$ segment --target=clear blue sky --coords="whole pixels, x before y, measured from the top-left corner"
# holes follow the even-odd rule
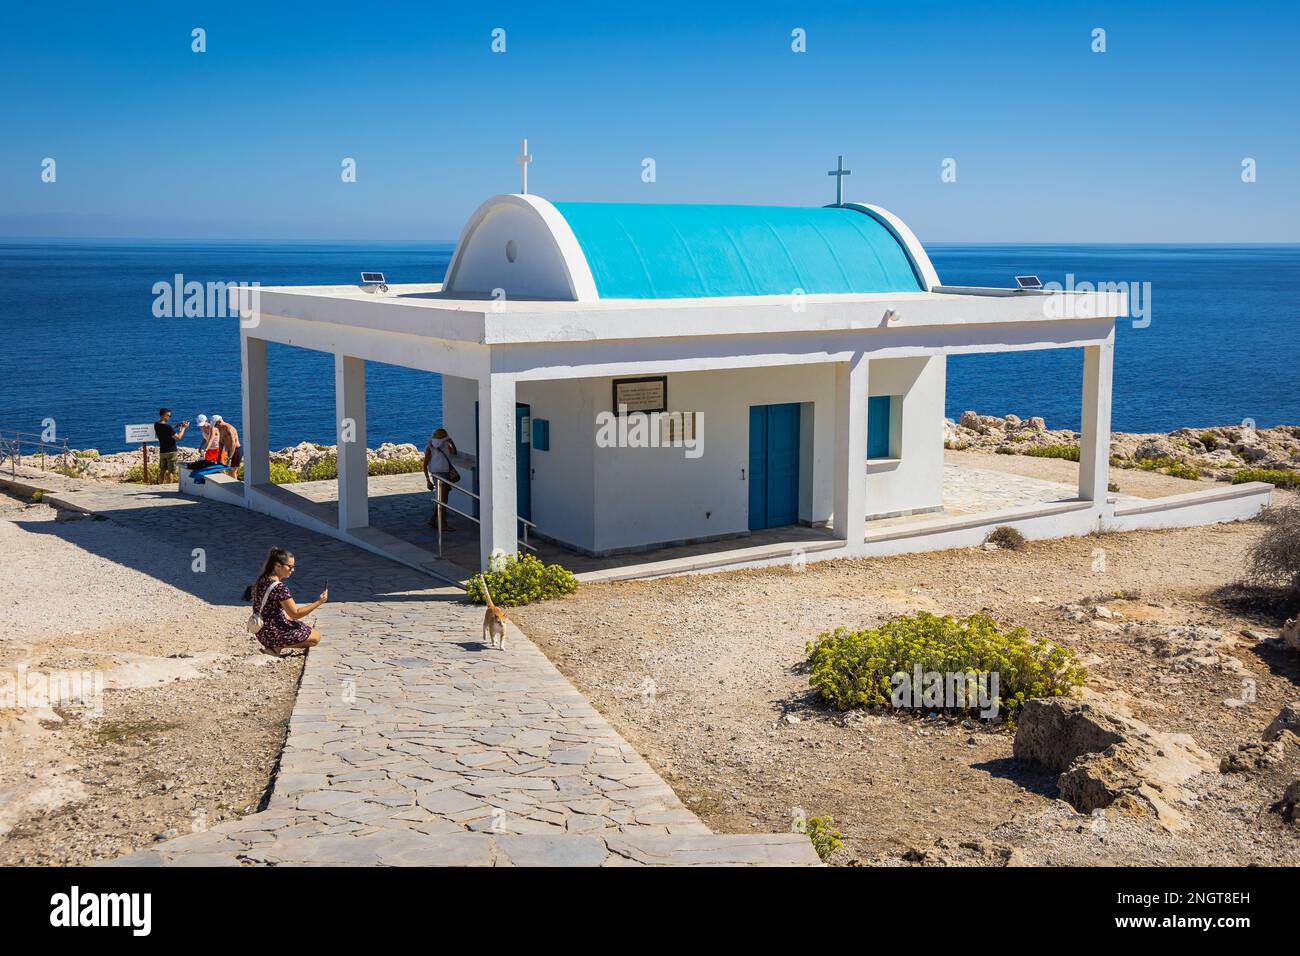
[[[813,204],[834,199],[830,169],[838,152],[847,156],[847,198],[883,204],[907,220],[925,241],[1300,242],[1300,59],[1294,48],[1300,22],[1296,3],[1163,3],[1141,12],[1129,4],[746,3],[727,8],[700,3],[478,4],[228,3],[6,3],[0,13],[0,81],[6,112],[0,146],[0,236],[453,239],[470,210],[490,194],[518,190],[518,140],[527,135],[533,155],[530,190],[556,200]],[[356,158],[358,182],[340,181],[342,158]],[[40,182],[43,158],[57,160],[57,183]],[[507,53],[491,53],[491,30],[506,29]],[[190,52],[194,27],[207,31],[207,53]],[[1258,182],[1240,181],[1245,156],[1258,162]],[[807,30],[807,53],[792,53],[790,32]],[[1090,51],[1094,27],[1106,29],[1107,53]],[[657,162],[657,183],[641,182],[642,158]],[[940,163],[957,160],[957,182],[940,182]]]

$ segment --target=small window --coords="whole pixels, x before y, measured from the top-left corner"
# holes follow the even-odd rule
[[[891,438],[892,396],[871,396],[868,401],[867,428],[867,459],[883,459],[891,457]]]
[[[549,451],[549,420],[539,419],[533,418],[531,424],[531,429],[532,449],[540,451]]]
[[[517,251],[515,241],[513,239],[506,242],[506,257],[509,263],[514,263],[516,260]]]

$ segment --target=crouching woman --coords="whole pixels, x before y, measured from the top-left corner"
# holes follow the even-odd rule
[[[260,615],[263,625],[256,635],[265,653],[278,657],[283,650],[312,647],[318,644],[321,638],[319,631],[302,621],[327,601],[329,589],[323,590],[316,601],[303,606],[296,605],[286,581],[295,571],[296,561],[292,553],[282,548],[272,548],[256,582],[244,591],[244,600],[251,600],[254,611]]]

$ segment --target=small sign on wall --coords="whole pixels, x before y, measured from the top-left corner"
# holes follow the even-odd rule
[[[616,415],[625,412],[641,412],[645,413],[662,412],[667,411],[666,384],[666,376],[654,376],[650,377],[618,379],[613,380],[613,410]]]

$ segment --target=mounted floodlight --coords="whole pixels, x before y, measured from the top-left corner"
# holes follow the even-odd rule
[[[1038,276],[1030,275],[1024,276],[1015,276],[1015,280],[1019,289],[1023,291],[1034,290],[1042,290],[1043,284]]]
[[[389,290],[383,272],[363,272],[361,274],[361,285],[362,289],[368,292],[378,292],[385,293]]]

